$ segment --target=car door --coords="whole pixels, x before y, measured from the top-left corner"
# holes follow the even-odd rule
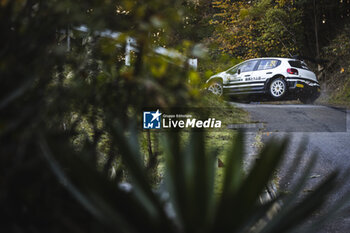
[[[249,60],[238,65],[225,72],[225,77],[227,81],[226,85],[232,88],[240,87],[245,84],[246,80],[246,79],[250,77],[257,63],[257,60]]]
[[[249,60],[241,65],[238,69],[238,75],[240,79],[242,79],[243,82],[247,82],[251,81],[252,76],[253,72],[256,67],[258,60]]]
[[[225,76],[227,80],[228,84],[234,84],[243,80],[239,80],[240,75],[238,75],[238,70],[240,66],[241,65],[238,65],[230,69],[226,72],[226,76]]]

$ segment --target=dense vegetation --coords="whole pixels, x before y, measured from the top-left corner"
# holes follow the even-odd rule
[[[347,46],[350,36],[349,32],[350,20],[350,2],[341,0],[324,0],[320,1],[312,0],[275,0],[239,1],[217,0],[213,1],[201,1],[211,3],[204,16],[211,15],[207,18],[208,34],[201,40],[210,47],[210,62],[203,61],[203,65],[210,68],[214,72],[224,69],[244,59],[258,57],[275,56],[290,57],[294,55],[299,55],[306,58],[306,61],[321,79],[322,86],[325,93],[321,100],[334,102],[348,105],[349,93],[348,81],[350,77],[347,72],[349,68],[347,63],[348,57],[344,54],[348,50]]]
[[[181,38],[203,43],[209,48],[209,56],[199,61],[199,68],[203,73],[203,81],[214,73],[225,69],[245,59],[257,57],[276,56],[288,57],[298,55],[305,57],[308,64],[319,76],[325,92],[323,101],[336,101],[346,104],[349,88],[342,85],[348,82],[349,78],[347,74],[348,67],[343,53],[347,51],[346,47],[334,48],[347,43],[349,39],[350,2],[341,0],[324,0],[320,1],[312,0],[272,0],[238,1],[218,0],[213,1],[203,0],[191,5],[193,13],[187,17],[185,28],[187,33],[183,33]]]
[[[235,122],[245,121],[246,113],[220,103],[205,100],[200,78],[210,74],[213,60],[222,60],[229,64],[254,55],[278,55],[288,51],[277,39],[276,31],[281,31],[280,40],[295,51],[305,49],[307,55],[317,55],[305,41],[309,34],[302,38],[303,32],[313,33],[304,25],[312,9],[317,10],[317,23],[322,20],[325,1],[308,9],[310,1],[251,1],[250,5],[240,1],[232,2],[150,0],[144,1],[122,0],[118,1],[22,0],[4,1],[0,2],[0,80],[0,232],[212,232],[235,231],[282,232],[293,228],[323,204],[326,196],[335,186],[336,173],[332,174],[301,204],[295,206],[295,195],[280,196],[266,203],[259,203],[259,198],[282,157],[287,141],[269,143],[252,172],[242,172],[243,139],[241,134],[223,136],[233,145],[227,154],[223,179],[218,181],[222,190],[217,197],[214,188],[216,158],[221,152],[204,132],[196,132],[187,137],[176,133],[166,136],[140,131],[142,111],[146,107],[156,108],[226,106],[229,112],[219,113]],[[199,72],[193,71],[181,57],[161,56],[154,51],[158,45],[176,49],[187,57],[200,58]],[[158,165],[161,158],[164,162],[168,180],[165,189],[171,195],[165,200],[154,193],[166,174],[159,174]],[[286,208],[269,224],[261,223],[272,206],[284,199]],[[226,42],[226,27],[246,27],[255,24],[235,41]],[[283,17],[288,26],[297,28],[295,41],[287,35],[290,28],[283,30],[272,21],[273,17]],[[130,37],[136,41],[129,66],[125,65],[126,41]],[[133,184],[134,193],[128,193],[117,187],[124,180]],[[319,47],[329,46],[326,39],[319,32]],[[292,194],[299,193],[306,179],[301,179]],[[232,13],[230,21],[220,20],[216,17],[230,17],[224,11]],[[174,211],[166,212],[165,208],[170,201],[173,205]],[[304,178],[309,174],[311,165],[305,169]],[[327,22],[334,22],[335,18],[327,15]],[[340,34],[329,39],[343,40]],[[270,13],[266,16],[261,12],[265,7]],[[299,212],[290,220],[288,215]],[[203,43],[209,47],[209,52],[204,48]],[[88,30],[78,30],[82,25]],[[346,24],[344,12],[344,21],[339,28]],[[259,51],[254,51],[255,46],[259,46]],[[105,36],[116,33],[115,37]],[[326,30],[319,26],[318,31]],[[284,18],[286,14],[294,17]]]

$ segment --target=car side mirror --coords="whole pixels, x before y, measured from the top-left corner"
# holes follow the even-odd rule
[[[237,73],[240,74],[241,72],[240,68],[239,70],[238,68]]]

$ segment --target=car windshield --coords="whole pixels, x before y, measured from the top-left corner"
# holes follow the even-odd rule
[[[288,62],[292,67],[304,69],[309,70],[309,69],[306,64],[302,61],[298,60],[292,60],[288,61]]]
[[[238,65],[237,65],[233,67],[228,70],[227,73],[232,74],[233,74],[237,73]]]

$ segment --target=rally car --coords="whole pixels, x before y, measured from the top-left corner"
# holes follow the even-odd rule
[[[304,62],[304,61],[292,58],[258,58],[245,61],[211,77],[207,81],[209,91],[219,96],[223,95],[230,96],[255,96],[258,94],[266,94],[275,100],[290,99],[299,99],[304,103],[312,103],[320,96],[320,86],[315,73],[310,70]]]

